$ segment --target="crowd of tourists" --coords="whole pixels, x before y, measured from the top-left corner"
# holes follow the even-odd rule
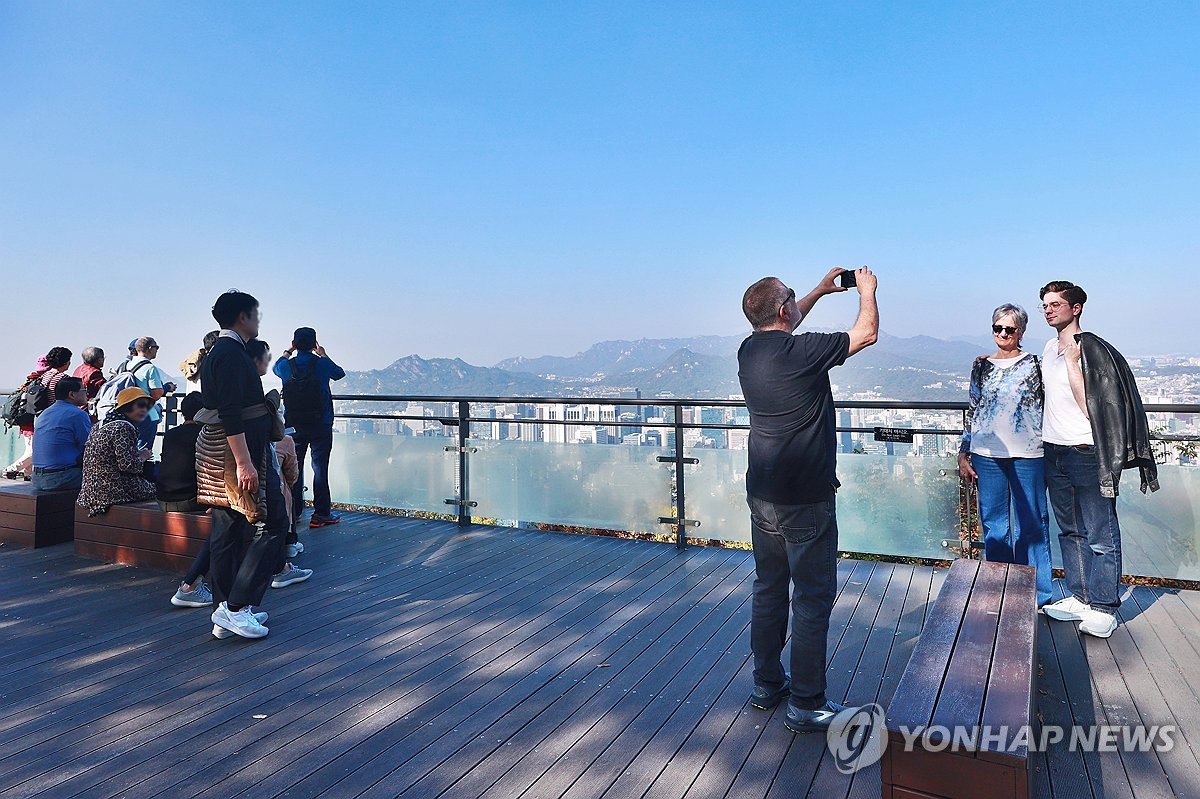
[[[163,398],[178,391],[154,363],[160,345],[150,336],[131,340],[126,359],[106,373],[104,351],[96,346],[83,349],[81,365],[69,375],[73,352],[62,346],[49,350],[3,407],[4,423],[20,429],[25,452],[5,470],[5,478],[30,480],[36,490],[78,490],[77,504],[90,516],[100,516],[116,505],[155,500],[165,513],[211,513],[213,530],[170,600],[177,607],[211,607],[212,636],[258,638],[267,635],[266,613],[257,610],[269,588],[281,588],[310,579],[313,573],[292,563],[305,550],[296,530],[306,508],[301,477],[311,451],[313,502],[310,529],[339,523],[332,507],[327,475],[333,440],[333,404],[330,383],[346,375],[318,342],[314,328],[296,328],[292,343],[273,364],[269,345],[257,337],[260,316],[257,299],[243,292],[231,291],[219,296],[212,313],[219,326],[179,366],[190,390],[177,404],[184,422],[162,433],[160,458],[153,454],[164,415]],[[283,381],[283,392],[263,390],[262,378],[271,370]]]

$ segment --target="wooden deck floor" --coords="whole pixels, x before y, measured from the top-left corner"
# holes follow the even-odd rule
[[[781,714],[756,712],[745,704],[751,684],[747,642],[752,560],[744,551],[689,548],[605,538],[487,528],[349,513],[340,526],[311,531],[301,562],[317,570],[311,581],[268,594],[271,634],[265,641],[213,640],[205,611],[172,608],[173,575],[77,559],[68,545],[35,551],[0,549],[0,793],[4,797],[364,797],[878,797],[878,769],[844,777],[833,767],[821,735],[793,736],[782,727]],[[1200,597],[1137,588],[1123,608],[1126,622],[1110,640],[1081,639],[1071,625],[1040,623],[1040,710],[1046,724],[1177,724],[1181,731],[1170,753],[1084,755],[1056,747],[1037,761],[1036,794],[1042,797],[1200,797],[1200,769],[1192,747],[1200,741]],[[853,703],[888,702],[944,573],[931,568],[844,561],[831,629],[829,694]]]

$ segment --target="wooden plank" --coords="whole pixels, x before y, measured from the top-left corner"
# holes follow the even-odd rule
[[[176,678],[172,675],[163,687],[167,696],[189,697],[190,704],[184,704],[182,710],[176,713],[166,712],[159,723],[173,728],[180,723],[185,723],[191,735],[199,735],[202,747],[201,752],[211,751],[211,741],[203,735],[204,725],[218,715],[211,701],[204,702],[197,710],[197,703],[203,696],[204,683],[195,679],[179,678],[186,689],[180,696],[180,688],[171,688],[169,681]],[[262,685],[248,686],[260,691],[251,697],[255,702],[261,698],[261,691],[278,684],[282,675],[272,668],[272,660],[264,654],[273,649],[280,650],[282,657],[291,656],[295,650],[295,645],[288,642],[289,636],[285,628],[283,635],[273,632],[271,638],[255,645],[251,651],[255,653],[254,668],[261,671],[268,682]],[[214,681],[217,686],[221,685],[220,670],[206,666],[203,661],[219,657],[227,668],[236,668],[236,650],[227,649],[214,651],[210,649],[206,656],[197,659],[205,680]],[[343,612],[338,605],[347,605],[361,612],[362,602],[348,596],[344,602],[329,601],[321,607],[336,612]],[[114,743],[119,745],[118,751],[126,751],[128,739],[120,725],[105,731],[105,735],[115,733]],[[422,615],[432,611],[442,613],[444,607],[454,607],[440,604],[412,611]],[[420,636],[400,636],[415,648],[420,646]],[[433,577],[433,584],[438,584],[436,574],[416,572],[422,579]],[[71,768],[77,768],[81,759],[77,756],[72,761]],[[393,618],[389,615],[381,619],[381,623],[388,624]],[[461,592],[462,588],[450,580],[449,585]],[[146,747],[140,747],[139,755],[146,751]],[[189,714],[196,714],[195,720],[189,718]],[[231,657],[235,658],[233,664],[229,662]],[[172,747],[172,753],[180,747]],[[218,716],[215,723],[221,722]],[[144,702],[145,696],[139,696]]]
[[[450,792],[455,795],[481,795],[493,788],[500,777],[523,761],[527,767],[514,772],[510,779],[521,781],[528,774],[540,775],[535,761],[526,759],[550,733],[589,705],[601,713],[606,698],[614,702],[655,664],[647,661],[657,653],[650,640],[668,647],[690,631],[689,617],[709,615],[704,598],[737,569],[737,559],[699,558],[694,572],[683,570],[671,576],[671,603],[646,604],[629,595],[608,610],[625,619],[615,632],[601,641],[588,637],[598,645],[593,653],[575,645],[567,654],[562,686],[556,679],[544,678],[539,690],[506,713],[468,714],[468,718],[448,717],[449,726],[480,736],[491,752],[503,751],[503,757],[486,759],[465,770],[459,764],[477,759],[478,753],[474,747],[443,762],[456,764],[449,772],[459,776]],[[345,779],[324,787],[340,793],[368,797],[414,791],[419,795],[433,793],[431,785],[440,782],[425,763],[413,769],[405,763],[380,780],[378,763],[390,765],[412,750],[412,743],[404,741],[422,728],[420,724],[410,729],[388,729],[386,739],[393,743]],[[451,742],[459,750],[466,741],[456,737]],[[609,664],[602,670],[596,669],[597,661]],[[476,721],[492,722],[485,727]]]
[[[746,795],[765,796],[790,758],[793,762],[810,761],[814,769],[821,750],[806,736],[800,742],[782,726],[782,715],[787,707],[780,706],[764,720],[764,714],[748,705],[747,700],[752,681],[743,684],[737,713],[731,716],[717,715],[714,722],[721,736],[717,740],[700,733],[691,733],[679,748],[685,755],[657,765],[655,783],[665,785],[682,782],[692,770],[703,775],[692,781],[698,792],[707,786],[714,793],[722,793],[728,786],[728,794],[734,796]],[[852,562],[838,566],[842,583],[831,612],[827,652],[833,657],[839,648],[849,622],[862,603],[877,563]],[[730,763],[735,772],[731,785],[725,774],[705,774],[704,763],[713,760]],[[645,789],[622,779],[616,786],[626,791]]]
[[[958,636],[931,721],[932,726],[941,726],[951,730],[958,728],[977,728],[982,715],[984,695],[992,663],[1003,592],[1008,570],[1006,564],[982,562],[967,604]]]
[[[1048,628],[1053,640],[1068,699],[1073,724],[1088,728],[1109,723],[1102,701],[1094,689],[1091,670],[1075,623],[1049,621]],[[1106,799],[1114,798],[1131,799],[1134,795],[1121,758],[1095,752],[1082,752],[1094,793]]]
[[[85,523],[77,523],[75,529],[76,549],[79,553],[79,544],[86,543],[106,544],[113,546],[142,551],[160,552],[165,554],[193,558],[203,548],[204,539],[180,536],[154,530],[145,530],[98,526]]]
[[[1037,636],[1039,668],[1037,706],[1039,731],[1050,726],[1069,729],[1075,724],[1049,625],[1054,623],[1044,616],[1039,616],[1038,623],[1040,628]],[[1044,757],[1050,793],[1054,799],[1092,799],[1093,793],[1089,772],[1082,753],[1067,746],[1050,746]]]
[[[681,593],[713,573],[706,559],[720,555],[744,580],[751,574],[747,553],[663,548],[661,564],[675,577],[627,582],[646,573],[648,543],[481,528],[346,513],[342,525],[305,536],[312,549],[302,559],[319,572],[307,586],[269,592],[272,634],[261,642],[212,641],[201,611],[180,611],[166,604],[175,576],[79,560],[68,550],[17,550],[0,553],[0,711],[0,793],[7,797],[187,797],[229,791],[255,796],[340,796],[339,787],[360,786],[346,795],[410,796],[456,796],[451,787],[480,765],[502,773],[521,761],[509,754],[523,741],[531,762],[557,744],[562,753],[532,782],[528,776],[487,786],[529,785],[526,798],[564,786],[567,797],[639,796],[655,781],[679,780],[671,795],[703,785],[728,786],[727,796],[785,795],[786,759],[823,755],[823,736],[791,736],[775,716],[745,710],[750,667],[743,624],[749,584],[710,583],[713,603],[705,616],[686,615],[694,604]],[[1136,591],[1122,614],[1129,637],[1107,643],[1118,670],[1103,675],[1093,698],[1089,670],[1058,674],[1057,691],[1073,690],[1101,721],[1131,713],[1146,722],[1175,718],[1186,737],[1195,734],[1200,677],[1191,661],[1200,626],[1180,598]],[[841,644],[861,652],[847,696],[870,689],[898,597],[897,568],[881,593],[861,576],[843,584],[859,597],[831,631],[831,664]],[[940,572],[917,568],[910,582],[878,689],[880,698],[894,684],[910,631],[925,604],[916,597]],[[1084,757],[1058,746],[1046,755],[1047,780],[1057,799],[1090,796],[1089,779],[1069,770]],[[1122,757],[1094,755],[1097,795],[1141,795],[1152,789],[1134,769],[1134,784],[1123,787],[1112,772],[1126,773]],[[1040,621],[1050,633],[1038,639],[1043,684],[1056,636],[1075,647],[1063,659],[1074,670],[1086,656],[1073,625]],[[642,675],[610,678],[595,662],[625,644]],[[677,637],[659,635],[651,620],[658,608],[680,605],[691,625]],[[1195,794],[1177,754],[1159,758],[1176,796]],[[1044,724],[1067,713],[1072,705],[1038,696]],[[1111,679],[1123,682],[1132,709],[1113,706]],[[868,622],[864,593],[879,605],[864,642],[857,627]],[[726,620],[704,644],[693,638],[720,613]],[[362,762],[353,780],[340,780],[338,763]],[[605,578],[568,588],[591,565]],[[600,706],[610,688],[622,694],[605,712],[580,711]],[[215,735],[240,755],[234,761],[212,744]],[[577,735],[569,749],[553,740],[560,733]],[[839,577],[859,567],[842,564]],[[867,783],[854,779],[853,796]]]
[[[95,516],[89,516],[84,508],[76,508],[76,523],[125,529],[161,531],[166,534],[195,538],[204,540],[212,533],[212,515],[205,513],[163,512],[153,501],[126,505],[114,505],[105,513]]]
[[[920,637],[888,709],[886,726],[893,740],[902,740],[899,736],[899,726],[913,728],[929,725],[938,701],[938,694],[947,670],[966,608],[968,596],[974,584],[980,563],[974,560],[958,559],[953,563],[928,616]]]
[[[79,492],[74,490],[52,491],[41,491],[33,488],[29,482],[0,488],[0,514],[11,513],[31,513],[73,510]]]
[[[382,731],[401,737],[427,734],[426,718],[417,712],[429,706],[427,691],[436,691],[437,700],[471,717],[475,705],[462,699],[490,681],[492,670],[500,677],[507,670],[494,653],[513,649],[508,637],[519,630],[529,654],[520,651],[505,655],[519,661],[539,651],[553,651],[569,645],[558,619],[589,618],[603,607],[591,601],[592,591],[627,583],[648,580],[651,584],[663,581],[663,575],[655,568],[636,574],[646,563],[646,556],[624,557],[615,570],[605,567],[606,577],[580,584],[581,592],[545,592],[543,580],[527,587],[543,587],[536,595],[559,610],[555,613],[529,614],[519,605],[516,614],[499,620],[465,652],[455,653],[463,644],[452,639],[441,649],[426,650],[419,658],[417,670],[402,678],[382,676],[375,690],[379,693],[365,704],[351,708],[314,730],[299,748],[275,737],[249,739],[242,751],[255,752],[254,766],[219,774],[201,773],[204,785],[241,790],[251,787],[268,795],[281,790],[303,795],[298,783],[310,774],[320,774],[322,779],[337,774],[339,765],[350,765],[353,758],[373,759],[384,742],[378,737]],[[661,568],[684,577],[670,547],[659,547],[652,558],[666,558]],[[580,628],[579,634],[610,639],[608,622],[596,626],[572,625],[568,629]],[[568,557],[561,565],[583,576],[579,563]],[[468,677],[447,683],[441,676],[447,672]],[[481,668],[489,671],[478,677],[469,677]],[[647,602],[652,602],[652,592],[645,592]],[[475,619],[464,618],[475,629]],[[304,755],[300,763],[295,759],[301,751]],[[165,793],[175,795],[175,786]],[[536,622],[523,631],[532,618]],[[637,553],[636,547],[625,552]]]
[[[124,546],[85,540],[75,540],[75,551],[77,555],[126,565],[139,566],[180,574],[184,574],[190,566],[192,557]]]
[[[74,514],[69,511],[46,511],[34,514],[7,513],[0,516],[0,528],[32,532],[45,534],[52,533],[65,529],[69,531],[73,527],[74,519]]]
[[[851,681],[842,701],[851,706],[863,706],[877,701],[881,686],[880,675],[884,672],[891,649],[897,638],[897,631],[914,572],[913,566],[892,565],[887,588],[877,607],[877,613],[870,621],[868,634],[858,661],[851,670]],[[846,775],[837,770],[835,759],[823,753],[820,764],[808,790],[808,796],[814,799],[835,795],[849,796],[853,789],[853,783],[871,784],[866,790],[873,797],[878,796],[880,789],[879,764],[874,764],[855,774]]]
[[[735,630],[745,626],[749,608],[744,599],[749,586],[748,575],[735,565],[715,573],[708,587],[678,597],[672,604],[673,621],[668,621],[664,632],[651,645],[644,639],[632,645],[639,651],[627,667],[614,674],[611,669],[596,673],[595,689],[588,700],[570,713],[555,710],[563,702],[562,698],[505,744],[519,750],[506,753],[506,759],[517,758],[524,749],[529,751],[478,795],[486,798],[525,793],[537,796],[559,796],[593,758],[593,746],[597,754],[623,728],[629,715],[638,712],[666,681],[689,661],[688,654],[704,647],[727,623]],[[488,783],[489,777],[477,768],[464,780],[456,784],[454,789],[475,796],[474,786]],[[364,799],[387,796],[387,787],[381,785],[364,794]],[[739,588],[743,588],[741,603],[721,604]],[[565,762],[560,769],[552,769],[560,760]]]
[[[997,631],[991,670],[988,678],[981,722],[984,729],[1009,730],[1009,735],[1016,735],[1020,728],[1033,725],[1034,697],[1036,682],[1036,645],[1037,623],[1036,570],[1028,566],[1009,565]],[[1028,768],[1029,748],[1021,738],[1016,738],[1017,745],[1005,752],[985,747],[977,751],[978,757],[1020,768]]]
[[[1022,796],[1024,776],[1019,777],[1012,768],[973,757],[968,753],[938,752],[927,751],[918,745],[912,751],[894,752],[891,761],[893,792],[900,786],[911,791],[924,792],[947,799],[1011,799],[1015,796]]]

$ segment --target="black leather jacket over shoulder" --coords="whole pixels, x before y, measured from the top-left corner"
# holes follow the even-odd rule
[[[1086,400],[1098,462],[1101,495],[1115,498],[1122,470],[1136,466],[1140,469],[1141,491],[1157,491],[1160,487],[1151,445],[1147,419],[1134,376],[1124,357],[1113,347],[1095,334],[1085,332],[1075,335],[1081,349]]]

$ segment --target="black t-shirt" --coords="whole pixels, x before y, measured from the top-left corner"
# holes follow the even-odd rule
[[[807,333],[795,336],[783,331],[755,331],[742,344],[738,352],[740,384],[750,413],[749,460],[746,489],[752,497],[780,504],[805,504],[829,499],[839,484],[836,478],[835,410],[827,371],[843,363],[848,356],[849,336],[845,333]]]
[[[169,430],[164,434],[160,466],[158,474],[156,493],[158,499],[165,502],[181,502],[197,499],[197,479],[195,467],[195,451],[197,438],[203,427],[201,424],[184,424]]]
[[[241,341],[222,335],[207,353],[201,364],[201,391],[205,408],[217,411],[227,437],[247,432],[247,424],[242,417],[243,409],[264,403],[264,394],[261,379],[253,362]]]

